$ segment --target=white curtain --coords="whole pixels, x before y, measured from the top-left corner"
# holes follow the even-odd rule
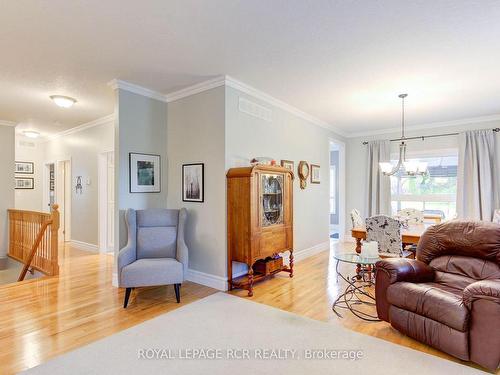
[[[366,173],[367,179],[366,184],[367,194],[366,209],[365,211],[368,217],[381,214],[391,215],[391,202],[390,181],[390,177],[382,175],[379,166],[379,162],[390,162],[390,142],[387,140],[379,140],[377,141],[369,141],[367,147],[367,169]]]
[[[457,180],[457,209],[458,217],[462,219],[491,221],[497,197],[497,191],[499,183],[495,163],[496,159],[495,148],[495,138],[493,130],[480,130],[476,131],[468,131],[460,134],[459,139],[459,160]]]

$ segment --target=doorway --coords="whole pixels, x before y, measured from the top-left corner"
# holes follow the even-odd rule
[[[343,142],[331,139],[329,152],[330,156],[329,175],[330,179],[329,180],[330,192],[329,196],[330,218],[330,233],[330,240],[333,242],[343,241],[345,233],[345,145]]]
[[[114,230],[115,214],[114,210],[115,206],[114,191],[115,168],[113,151],[99,153],[98,168],[98,206],[99,216],[98,220],[99,236],[99,252],[114,252]]]
[[[43,211],[50,213],[53,204],[59,204],[60,222],[58,237],[59,242],[67,242],[71,240],[71,161],[69,159],[50,162],[46,162],[44,166],[43,201]]]

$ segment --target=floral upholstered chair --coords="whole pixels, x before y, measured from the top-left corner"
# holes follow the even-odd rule
[[[411,208],[401,210],[397,213],[396,217],[407,224],[420,224],[424,223],[424,215],[422,211]]]
[[[350,213],[352,225],[352,228],[360,228],[364,227],[365,224],[363,220],[359,211],[360,210],[354,209]]]
[[[403,249],[401,230],[402,223],[399,220],[383,215],[366,218],[366,225],[367,241],[378,241],[379,256],[383,258],[392,257],[411,257],[414,253]]]

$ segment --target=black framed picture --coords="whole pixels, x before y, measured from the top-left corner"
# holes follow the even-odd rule
[[[136,153],[129,153],[129,177],[130,193],[156,193],[161,191],[161,179],[160,156],[161,155]]]
[[[16,161],[15,164],[15,173],[18,174],[34,174],[34,162],[22,162]]]
[[[182,200],[186,202],[204,202],[204,163],[195,163],[191,164],[182,164]]]
[[[15,177],[15,189],[34,189],[34,178],[28,177]]]

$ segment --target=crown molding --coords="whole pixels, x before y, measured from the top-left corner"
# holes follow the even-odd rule
[[[218,76],[218,77],[195,84],[171,93],[165,95],[165,98],[168,103],[193,95],[212,89],[218,87],[225,85],[226,81],[225,76]]]
[[[18,124],[15,122],[3,120],[0,120],[0,126],[5,126],[14,127]]]
[[[114,113],[80,125],[64,131],[51,135],[46,137],[45,142],[53,140],[72,134],[94,127],[106,124],[115,120],[115,115]]]
[[[292,114],[302,119],[336,133],[339,135],[346,137],[347,133],[326,122],[315,117],[266,93],[233,78],[229,76],[225,76],[225,85],[231,87],[245,93]]]
[[[109,86],[114,90],[120,89],[147,97],[164,102],[166,102],[166,96],[162,93],[122,80],[114,79],[108,83],[108,87]]]
[[[405,126],[405,132],[424,130],[431,129],[457,126],[487,122],[496,121],[500,121],[500,114],[493,114],[495,115],[481,116],[477,117],[454,120],[442,122],[436,122],[409,126]],[[398,127],[396,128],[389,128],[370,131],[348,133],[347,137],[350,138],[365,137],[370,136],[387,134],[400,132],[402,128]]]

